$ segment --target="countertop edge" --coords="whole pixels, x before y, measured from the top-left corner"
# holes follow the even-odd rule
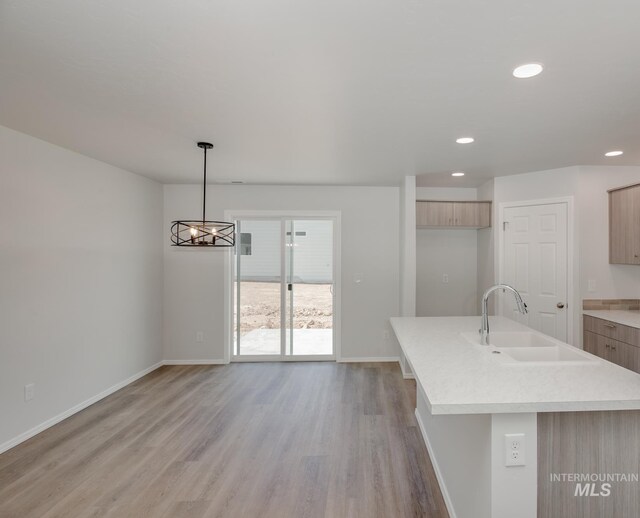
[[[640,329],[640,312],[629,310],[583,310],[581,315],[612,322],[637,329]]]

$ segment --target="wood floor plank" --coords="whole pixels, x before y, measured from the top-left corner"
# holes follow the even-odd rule
[[[432,466],[415,421],[415,382],[403,379],[397,364],[342,364],[320,363],[247,363],[222,366],[165,366],[0,456],[0,517],[9,518],[243,517],[413,517],[444,518],[448,516]]]

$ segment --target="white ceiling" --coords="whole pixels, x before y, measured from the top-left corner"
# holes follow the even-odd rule
[[[640,165],[640,2],[615,0],[243,0],[0,0],[0,124],[164,182],[199,182],[201,173],[201,152],[195,146],[196,140],[211,140],[216,146],[211,155],[211,180],[268,183],[396,185],[404,174],[430,174],[434,185],[476,185],[488,177],[581,164]],[[510,74],[515,65],[536,60],[546,65],[542,76],[519,81]],[[473,135],[477,143],[465,146],[454,144],[455,137]],[[604,159],[603,152],[617,148],[625,149],[622,158]],[[449,178],[450,170],[466,170],[462,180]]]

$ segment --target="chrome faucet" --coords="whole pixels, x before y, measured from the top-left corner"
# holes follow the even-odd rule
[[[484,293],[482,299],[482,316],[481,327],[479,331],[481,338],[481,345],[488,345],[489,328],[488,307],[488,298],[491,293],[499,289],[511,291],[514,295],[518,309],[521,314],[525,314],[528,312],[526,303],[522,300],[521,296],[517,290],[510,286],[505,284],[497,284],[487,289]]]

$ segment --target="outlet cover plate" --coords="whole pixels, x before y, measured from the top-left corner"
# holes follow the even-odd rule
[[[35,395],[35,383],[31,383],[24,386],[24,395],[25,401],[30,401],[34,399]]]
[[[509,467],[516,466],[522,466],[526,465],[526,437],[524,433],[516,433],[512,434],[504,434],[505,442],[505,466]]]

